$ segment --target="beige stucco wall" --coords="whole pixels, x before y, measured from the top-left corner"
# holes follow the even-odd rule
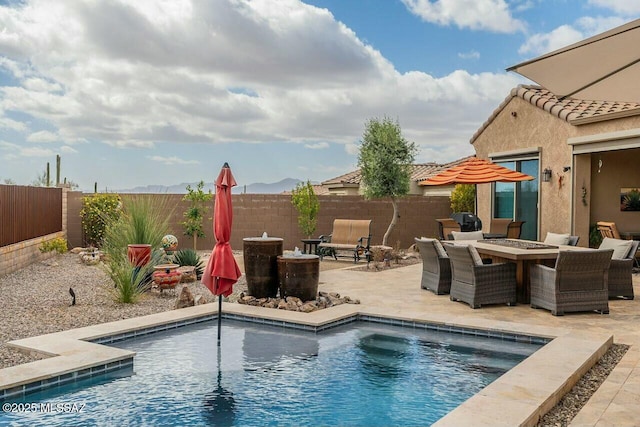
[[[566,122],[519,98],[512,98],[483,132],[474,142],[474,147],[479,158],[488,158],[489,153],[506,152],[516,150],[540,148],[539,176],[544,168],[550,168],[554,172],[551,182],[539,182],[539,238],[543,239],[547,232],[567,233],[571,232],[571,212],[570,208],[571,180],[571,171],[564,173],[563,166],[571,166],[571,148],[566,143],[567,139],[575,135],[575,130]],[[481,220],[489,222],[492,215],[491,184],[478,186],[478,212]]]
[[[640,230],[640,212],[621,212],[619,206],[619,188],[640,186],[640,149],[614,151],[572,156],[572,147],[566,143],[569,138],[640,128],[640,116],[629,117],[575,126],[542,109],[516,97],[509,100],[505,106],[473,143],[478,157],[487,158],[490,153],[505,152],[540,147],[539,218],[539,238],[543,239],[548,231],[580,235],[580,246],[588,246],[589,225],[599,220],[616,221],[620,230]],[[478,213],[482,220],[490,219],[492,213],[491,185],[478,186]],[[552,168],[553,178],[551,182],[542,182],[542,171],[546,168]],[[600,158],[609,167],[598,173],[595,166]],[[573,167],[569,172],[563,172],[564,165]],[[582,199],[582,187],[586,190],[585,204]]]

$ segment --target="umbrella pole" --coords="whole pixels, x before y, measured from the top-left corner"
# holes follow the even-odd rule
[[[218,324],[217,341],[217,345],[220,346],[221,338],[221,330],[222,310],[222,294],[219,295],[218,303],[219,301],[218,308]]]

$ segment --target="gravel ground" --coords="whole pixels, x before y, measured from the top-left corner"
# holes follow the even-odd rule
[[[120,304],[113,301],[109,279],[100,266],[86,266],[80,263],[77,255],[67,252],[0,278],[0,369],[36,360],[38,356],[26,354],[5,346],[7,341],[155,313],[173,309],[181,286],[188,286],[194,295],[203,295],[210,303],[215,299],[206,288],[198,282],[179,285],[177,291],[160,293],[154,290],[144,295],[137,304]],[[603,357],[553,409],[541,421],[538,426],[566,426],[613,369],[627,351],[628,346],[615,344]],[[321,270],[346,267],[351,263],[331,261],[326,259],[321,264]],[[234,287],[234,293],[246,292],[246,281],[242,278]],[[69,287],[73,287],[77,300],[76,305],[72,307]],[[209,253],[200,253],[205,259]]]

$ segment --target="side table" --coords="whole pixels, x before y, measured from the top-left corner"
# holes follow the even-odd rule
[[[309,254],[318,255],[318,246],[322,241],[322,239],[313,239],[309,238],[311,239],[300,239],[303,244],[303,253],[305,254]]]

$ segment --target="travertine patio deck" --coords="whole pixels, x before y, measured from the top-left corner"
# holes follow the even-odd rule
[[[572,426],[638,426],[640,417],[640,329],[640,301],[610,301],[610,315],[585,313],[555,317],[545,310],[533,310],[528,305],[508,306],[488,306],[473,311],[467,304],[450,301],[448,295],[437,296],[420,288],[421,264],[375,273],[352,271],[348,269],[322,271],[320,279],[320,290],[337,292],[361,300],[362,305],[345,305],[308,314],[230,304],[225,304],[225,312],[308,323],[315,325],[359,313],[504,331],[512,331],[558,338],[437,423],[438,426],[472,425],[476,426],[531,425],[538,412],[547,410],[549,392],[558,394],[567,391],[567,378],[575,380],[579,371],[583,371],[603,349],[611,334],[616,342],[628,344],[632,347],[607,380],[573,421]],[[126,356],[106,347],[76,340],[108,335],[183,318],[215,313],[216,303],[47,335],[13,342],[16,346],[64,356],[0,370],[0,389],[22,378],[48,378],[63,365],[65,369],[96,362],[106,363]],[[638,294],[640,282],[637,277],[633,279]],[[487,411],[492,405],[500,411]]]

